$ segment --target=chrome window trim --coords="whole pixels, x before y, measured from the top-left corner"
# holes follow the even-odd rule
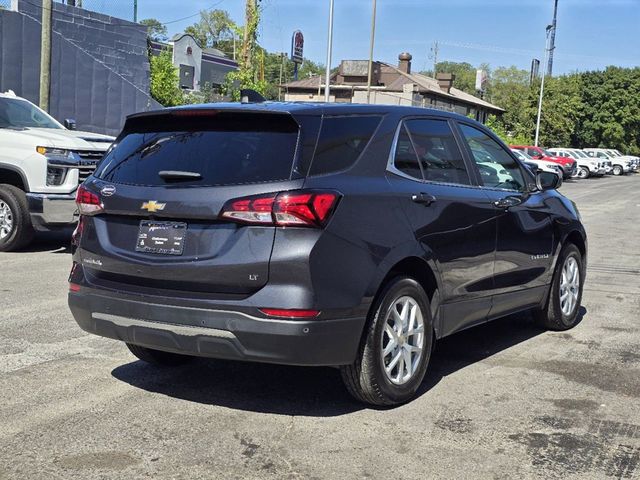
[[[413,177],[397,169],[395,165],[395,155],[400,133],[405,121],[419,119],[445,121],[449,127],[457,146],[457,140],[447,118],[441,118],[430,116],[424,117],[420,116],[402,117],[398,123],[391,146],[391,150],[389,154],[386,171],[387,171],[403,178],[425,184],[429,184],[445,186],[449,186],[467,188],[481,188],[479,185],[442,182]],[[466,171],[470,181],[471,181],[470,172]]]

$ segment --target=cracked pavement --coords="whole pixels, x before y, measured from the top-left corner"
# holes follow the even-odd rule
[[[589,267],[583,302],[583,320],[574,330],[558,333],[536,330],[528,314],[519,314],[451,336],[438,344],[418,399],[395,409],[371,409],[352,401],[341,384],[338,370],[239,363],[200,359],[188,366],[162,370],[138,362],[121,343],[84,334],[76,325],[66,306],[66,278],[71,263],[65,237],[50,237],[19,253],[0,253],[0,296],[3,314],[0,323],[0,479],[133,478],[224,479],[307,478],[520,478],[561,479],[640,478],[640,211],[638,201],[640,174],[564,183],[561,191],[578,204],[589,235]]]

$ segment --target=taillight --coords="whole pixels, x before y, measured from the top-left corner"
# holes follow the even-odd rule
[[[247,224],[258,225],[321,227],[325,225],[334,211],[340,197],[337,192],[327,191],[291,191],[274,194],[270,194],[239,198],[227,202],[220,213],[220,217]]]
[[[78,187],[76,194],[76,203],[78,206],[79,213],[82,215],[94,215],[103,211],[103,206],[100,197],[96,194],[90,191],[82,185]]]

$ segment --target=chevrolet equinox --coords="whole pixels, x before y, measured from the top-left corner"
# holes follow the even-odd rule
[[[586,270],[587,239],[575,204],[556,191],[558,176],[550,171],[534,174],[518,161],[503,142],[480,123],[459,115],[421,108],[374,105],[281,103],[264,102],[190,106],[132,115],[96,170],[77,191],[79,222],[72,238],[73,264],[69,279],[69,306],[79,326],[88,332],[123,341],[137,358],[158,365],[177,365],[195,356],[296,365],[339,367],[347,389],[357,400],[378,405],[393,405],[411,400],[424,378],[435,341],[456,332],[516,312],[531,310],[542,327],[565,331],[577,324]]]

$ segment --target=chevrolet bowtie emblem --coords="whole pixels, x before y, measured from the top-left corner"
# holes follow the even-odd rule
[[[160,211],[164,209],[166,205],[166,203],[160,203],[154,200],[149,200],[151,201],[145,202],[142,204],[141,209],[144,209],[151,213],[153,213],[157,211]]]

